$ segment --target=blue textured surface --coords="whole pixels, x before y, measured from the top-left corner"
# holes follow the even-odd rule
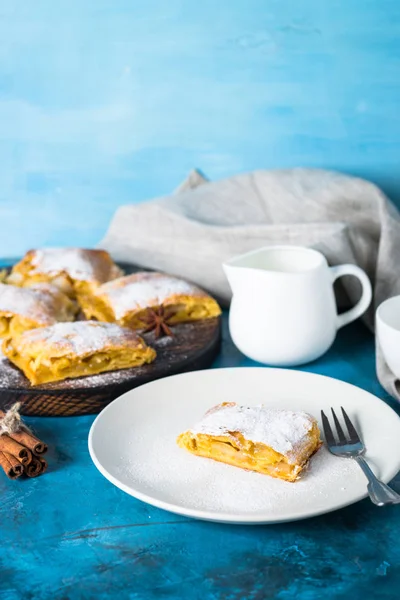
[[[224,3],[213,0],[37,0],[33,2],[0,2],[0,256],[19,256],[29,247],[45,245],[93,245],[100,239],[116,206],[171,192],[192,167],[201,167],[213,180],[251,169],[302,165],[334,168],[361,175],[378,183],[400,205],[399,111],[400,3],[395,0],[233,0]],[[87,436],[93,417],[61,419],[30,419],[30,424],[51,444],[49,474],[36,480],[11,482],[0,476],[0,600],[134,599],[309,600],[397,600],[400,595],[400,508],[377,509],[367,500],[339,512],[300,523],[262,527],[234,527],[191,521],[142,504],[113,487],[93,468],[87,450]],[[388,400],[375,378],[373,339],[359,324],[343,329],[328,355],[305,369],[333,376],[358,385]],[[226,338],[216,367],[248,365]]]
[[[293,166],[319,166],[362,175],[380,184],[392,197],[400,201],[399,109],[400,7],[398,0],[236,0],[225,1],[210,0],[41,0],[21,2],[0,1],[0,215],[1,221],[0,256],[21,255],[27,248],[45,245],[94,245],[101,237],[116,206],[170,193],[194,166],[203,170],[213,180],[251,169]]]
[[[50,445],[48,474],[35,480],[11,482],[0,476],[0,600],[156,599],[231,600],[322,600],[398,600],[400,585],[400,507],[379,508],[365,500],[335,513],[301,522],[269,526],[232,526],[200,522],[173,515],[139,502],[114,487],[100,475],[92,464],[87,449],[87,436],[94,417],[74,418],[30,418],[29,423]],[[362,325],[355,324],[340,331],[336,343],[326,356],[305,369],[345,380],[387,399],[375,378],[374,367],[373,338]],[[253,364],[242,357],[229,340],[225,325],[223,347],[214,367],[238,366]],[[400,491],[400,476],[393,484]]]

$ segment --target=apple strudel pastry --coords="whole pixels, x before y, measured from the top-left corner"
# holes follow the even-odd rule
[[[30,329],[49,326],[59,321],[73,321],[77,307],[72,301],[55,286],[48,284],[39,284],[31,288],[22,288],[11,285],[0,283],[0,337],[12,337]]]
[[[39,282],[48,282],[58,286],[63,292],[72,297],[93,292],[101,284],[124,274],[105,250],[73,248],[46,248],[44,249],[28,251],[21,261],[14,266],[8,278],[8,283],[20,286],[30,286]]]
[[[58,323],[52,326],[28,331],[12,339],[4,340],[3,345],[3,352],[12,363],[21,369],[32,385],[36,385],[66,379],[98,374],[107,371],[111,371],[129,368],[152,362],[156,355],[155,351],[146,345],[144,341],[131,330],[114,324],[91,321],[79,321],[72,323]]]
[[[81,306],[87,318],[95,318],[101,321],[116,322],[123,326],[127,326],[136,329],[146,329],[146,317],[149,310],[158,310],[162,307],[168,311],[168,324],[175,324],[218,316],[221,312],[219,305],[214,299],[199,288],[185,281],[165,274],[152,272],[140,272],[116,279],[100,286],[91,297],[81,298]]]
[[[235,466],[292,482],[298,479],[309,459],[321,446],[320,434],[317,422],[313,417],[303,412],[295,412],[287,410],[270,409],[264,406],[245,407],[232,403],[223,403],[209,410],[203,418],[196,426],[180,435],[177,439],[178,445],[196,455],[209,458]]]

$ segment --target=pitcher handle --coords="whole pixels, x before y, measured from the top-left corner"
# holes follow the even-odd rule
[[[337,327],[338,329],[350,323],[362,315],[368,308],[372,299],[372,287],[369,279],[366,273],[358,266],[351,264],[347,264],[331,267],[330,268],[333,283],[338,278],[345,275],[352,275],[358,278],[362,286],[362,294],[360,299],[354,307],[347,311],[337,316]]]

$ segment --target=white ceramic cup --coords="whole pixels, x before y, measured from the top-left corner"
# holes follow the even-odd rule
[[[376,312],[376,330],[380,346],[387,364],[395,376],[400,379],[400,296],[395,296],[383,302],[378,308]]]
[[[318,251],[302,247],[290,246],[269,246],[229,260],[223,266],[233,293],[229,319],[230,332],[235,345],[248,357],[259,362],[273,366],[294,366],[312,361],[326,352],[334,341],[338,329],[358,318],[369,307],[372,297],[371,283],[363,270],[352,264],[329,267],[324,256]],[[362,296],[358,303],[348,311],[338,316],[332,282],[342,275],[355,275],[362,283]]]

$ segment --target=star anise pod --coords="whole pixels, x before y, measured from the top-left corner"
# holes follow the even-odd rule
[[[144,327],[143,332],[146,333],[154,330],[156,339],[165,335],[170,336],[174,336],[169,326],[169,320],[176,314],[176,310],[171,307],[165,307],[162,305],[157,308],[148,308],[144,316],[140,317]]]

